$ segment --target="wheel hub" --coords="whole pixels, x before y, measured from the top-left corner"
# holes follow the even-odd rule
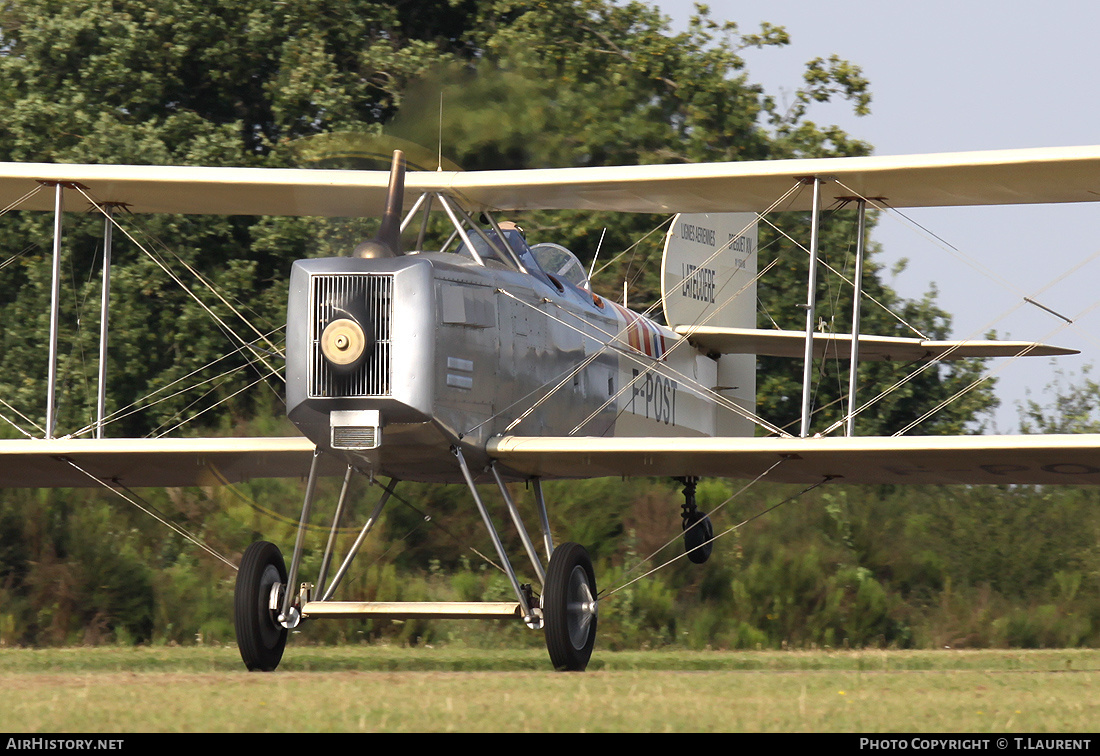
[[[569,600],[567,607],[567,619],[570,642],[574,648],[580,650],[586,646],[592,620],[598,614],[598,604],[589,587],[585,570],[578,565],[573,570],[570,577]]]

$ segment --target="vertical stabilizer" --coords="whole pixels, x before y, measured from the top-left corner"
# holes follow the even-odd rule
[[[756,328],[757,221],[754,213],[677,214],[666,237],[662,266],[662,300],[666,322],[670,326],[701,326],[731,328]],[[718,392],[750,411],[755,411],[755,355],[723,355],[718,360]],[[717,436],[752,436],[754,431],[752,423],[728,410],[719,410],[716,419]]]

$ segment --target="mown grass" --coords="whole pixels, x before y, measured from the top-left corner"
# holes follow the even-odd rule
[[[994,651],[801,651],[719,652],[663,651],[598,653],[586,674],[551,673],[542,650],[481,651],[458,648],[336,647],[291,646],[279,671],[268,674],[244,673],[234,647],[49,649],[5,649],[0,652],[0,686],[5,692],[5,706],[0,708],[0,731],[17,732],[486,732],[614,732],[868,732],[1081,733],[1094,731],[1100,716],[1100,650]]]

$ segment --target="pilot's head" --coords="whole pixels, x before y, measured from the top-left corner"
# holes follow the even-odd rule
[[[520,235],[520,236],[525,238],[525,233],[523,229],[514,222],[510,221],[501,221],[498,225],[502,232],[513,231],[517,231]]]

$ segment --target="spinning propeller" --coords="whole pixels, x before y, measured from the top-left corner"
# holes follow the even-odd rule
[[[376,348],[376,324],[371,316],[365,281],[352,277],[346,283],[327,290],[319,303],[318,313],[324,326],[319,339],[321,353],[333,372],[342,375],[352,374],[368,360]],[[386,203],[379,230],[375,237],[356,246],[351,256],[362,259],[393,258],[401,255],[401,226],[406,162],[403,150],[393,150]]]

